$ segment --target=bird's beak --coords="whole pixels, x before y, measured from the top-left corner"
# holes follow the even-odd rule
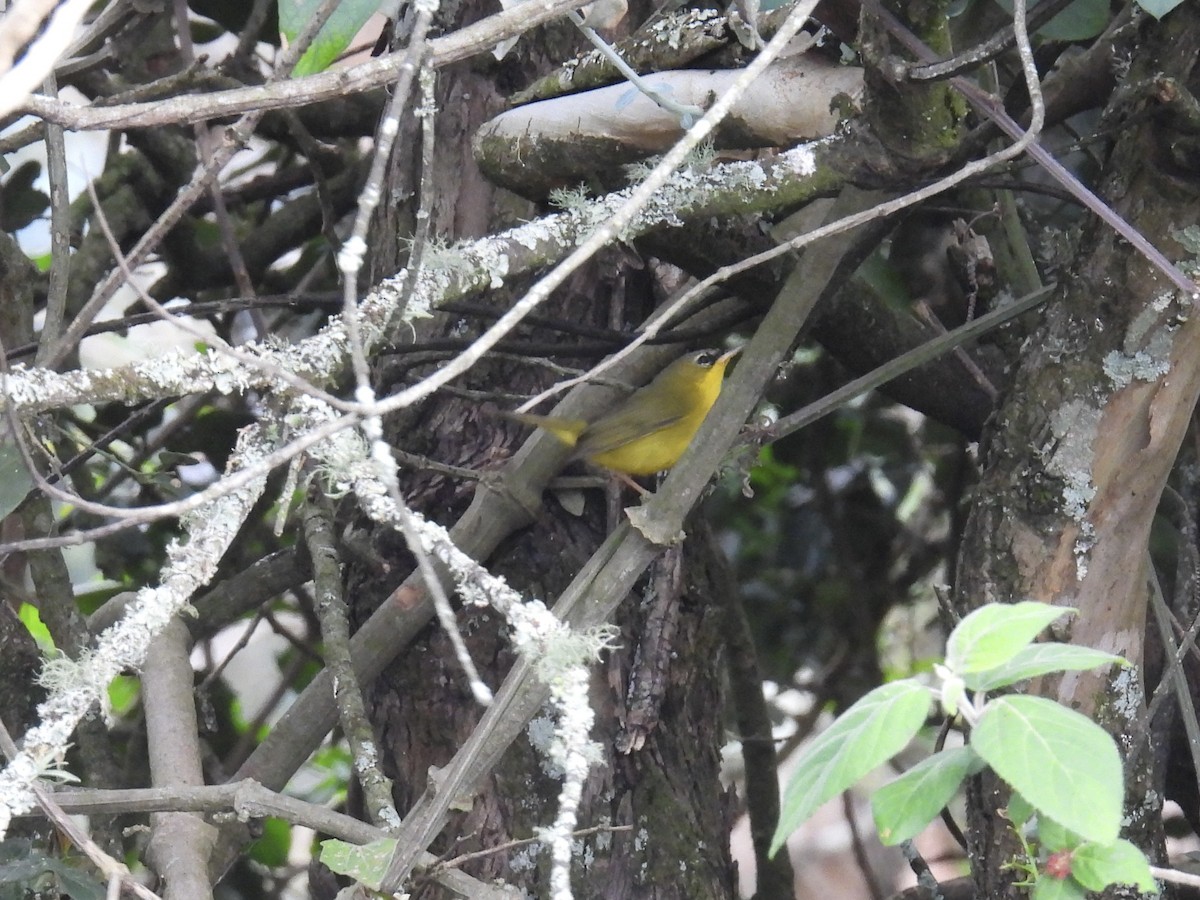
[[[718,359],[718,363],[726,363],[741,352],[743,348],[739,347],[728,351],[721,355]]]

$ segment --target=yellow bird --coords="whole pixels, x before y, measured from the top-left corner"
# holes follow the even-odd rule
[[[714,349],[690,353],[674,361],[650,382],[617,404],[615,408],[594,422],[526,414],[506,414],[509,418],[542,428],[575,449],[572,458],[581,458],[618,473],[634,476],[653,474],[671,468],[688,447],[720,392],[726,367],[738,350],[720,353]]]

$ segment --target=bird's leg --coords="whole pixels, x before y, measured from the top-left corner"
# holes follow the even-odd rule
[[[608,533],[612,533],[625,516],[625,504],[622,499],[623,493],[623,485],[628,485],[640,494],[643,499],[651,493],[637,483],[629,475],[609,469],[608,488],[606,492],[608,523]]]
[[[612,470],[611,474],[618,480],[631,487],[643,498],[650,495],[652,492],[648,490],[624,473]]]

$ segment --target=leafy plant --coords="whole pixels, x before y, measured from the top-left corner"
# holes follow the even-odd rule
[[[892,682],[867,693],[803,751],[795,776],[785,790],[782,813],[772,844],[772,852],[821,805],[844,791],[907,745],[924,725],[934,700],[948,716],[959,715],[970,728],[968,744],[936,753],[876,792],[871,803],[880,839],[886,844],[897,844],[918,834],[954,796],[966,778],[990,766],[1015,792],[1008,816],[1018,831],[1036,816],[1039,844],[1046,857],[1038,866],[1035,852],[1021,835],[1027,858],[1013,863],[1026,872],[1036,900],[1077,897],[1115,883],[1128,883],[1148,892],[1156,889],[1146,858],[1133,844],[1118,838],[1123,794],[1122,764],[1113,738],[1089,718],[1046,698],[1016,695],[987,698],[987,693],[1047,673],[1127,663],[1124,658],[1092,649],[1055,642],[1032,643],[1046,626],[1072,610],[1031,601],[984,606],[964,618],[949,636],[945,663],[935,667],[936,685],[910,678]]]
[[[292,73],[295,78],[323,71],[346,49],[370,16],[380,8],[379,0],[344,0],[336,8],[296,66]],[[280,29],[289,40],[294,40],[320,5],[319,0],[286,0],[279,4]]]
[[[89,872],[79,868],[69,861],[47,854],[26,839],[16,838],[0,842],[0,900],[17,900],[33,896],[60,896],[80,900],[104,900],[106,887]]]

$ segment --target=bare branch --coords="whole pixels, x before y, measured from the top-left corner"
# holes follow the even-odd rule
[[[170,123],[190,123],[251,111],[263,112],[273,109],[302,106],[384,86],[396,81],[407,57],[406,50],[357,65],[272,84],[145,103],[138,103],[109,107],[79,107],[35,95],[22,102],[19,111],[58,123],[68,130],[90,130],[150,127]],[[534,0],[525,1],[476,23],[429,42],[429,58],[437,68],[486,52],[503,40],[520,35],[585,4],[590,0],[560,0],[547,4]]]

